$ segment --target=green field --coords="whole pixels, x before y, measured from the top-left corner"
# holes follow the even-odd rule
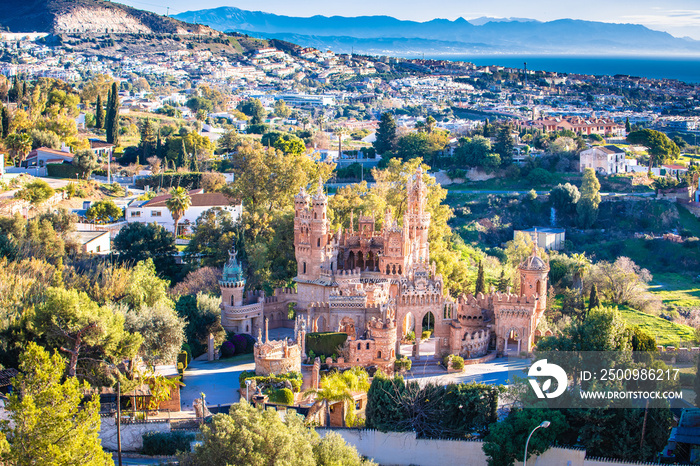
[[[629,308],[622,306],[618,308],[622,317],[628,325],[639,327],[657,340],[657,345],[672,346],[678,346],[680,341],[689,342],[695,340],[695,333],[694,329],[688,326],[671,322],[664,319]]]
[[[673,306],[677,308],[700,308],[700,283],[696,282],[692,279],[683,275],[672,273],[657,273],[649,286],[649,291],[661,298],[664,304]]]

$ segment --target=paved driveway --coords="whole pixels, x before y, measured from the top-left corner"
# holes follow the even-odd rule
[[[245,370],[254,370],[253,354],[249,354],[242,357],[228,360],[204,361],[192,361],[185,372],[183,383],[186,385],[180,389],[182,411],[193,411],[193,400],[200,397],[202,392],[205,393],[207,406],[222,404],[231,404],[239,401],[240,397],[238,390],[239,386],[239,376]]]
[[[406,379],[416,380],[419,384],[423,385],[432,382],[441,385],[451,383],[463,383],[476,382],[497,385],[508,385],[510,376],[514,370],[522,370],[530,367],[531,361],[526,359],[517,359],[502,357],[485,363],[472,365],[466,365],[463,373],[458,373],[430,376],[420,376],[420,374],[415,374],[407,375]],[[525,372],[520,375],[525,377]]]

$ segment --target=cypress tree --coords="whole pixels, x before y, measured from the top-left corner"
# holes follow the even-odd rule
[[[184,138],[183,137],[181,141],[182,143],[181,149],[178,155],[177,162],[177,168],[183,167],[185,166],[186,154],[187,154],[186,149]]]
[[[629,117],[626,117],[625,128],[626,132],[629,134],[631,131],[631,126],[629,121]]]
[[[589,299],[588,311],[601,305],[601,303],[598,294],[597,285],[594,283],[591,287],[591,289]]]
[[[497,291],[504,293],[507,292],[507,289],[509,285],[509,281],[506,277],[505,274],[504,269],[502,269],[500,275],[500,276],[497,282]]]
[[[486,119],[485,119],[483,127],[483,135],[485,138],[489,137],[489,122],[488,118]]]
[[[14,102],[18,102],[20,97],[21,89],[18,75],[14,75],[13,85],[11,89],[10,89],[8,97],[10,101]]]
[[[486,288],[484,274],[483,265],[481,261],[480,261],[478,266],[478,270],[475,288],[475,295],[479,293],[484,293],[486,292]]]
[[[100,129],[104,128],[105,118],[105,114],[101,98],[101,97],[98,93],[95,112],[96,122],[96,129]]]
[[[26,80],[25,82],[24,80],[22,88],[22,92],[20,96],[20,98],[18,102],[24,100],[24,98],[28,96],[28,88]]]
[[[3,137],[7,137],[9,135],[10,125],[10,114],[7,108],[3,106],[1,114],[2,122],[2,129]]]
[[[199,172],[198,162],[196,156],[196,154],[192,154],[192,156],[190,162],[190,170],[193,172]]]
[[[394,147],[394,141],[396,138],[396,132],[397,126],[392,114],[388,112],[386,112],[381,115],[381,119],[376,134],[376,139],[373,145],[376,151],[379,155],[392,151]]]
[[[142,126],[140,135],[141,139],[139,146],[139,163],[143,165],[147,164],[147,159],[155,154],[156,144],[157,144],[154,131],[153,126],[149,119],[146,119]]]
[[[117,145],[118,143],[119,117],[118,111],[119,109],[119,99],[117,86],[116,82],[113,82],[107,107],[107,114],[106,135],[107,142]]]

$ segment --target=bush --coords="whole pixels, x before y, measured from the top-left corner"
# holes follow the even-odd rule
[[[46,164],[47,171],[47,175],[50,177],[63,178],[76,179],[76,174],[80,174],[80,170],[76,167],[70,164]]]
[[[254,371],[244,371],[239,377],[239,384],[240,388],[246,388],[245,381],[249,379],[254,380],[257,385],[262,385],[273,386],[273,388],[284,388],[284,384],[288,381],[292,386],[293,392],[300,392],[303,379],[301,373],[293,371],[284,374],[265,376],[256,376]]]
[[[462,370],[464,367],[464,360],[461,356],[455,355],[448,355],[443,359],[443,363],[447,368],[450,357],[452,360],[452,368],[458,370]]]
[[[548,184],[552,182],[552,174],[548,171],[542,168],[535,168],[528,174],[527,179],[531,184],[535,185],[539,185]]]
[[[243,335],[237,334],[232,337],[230,341],[235,347],[236,354],[242,354],[246,351],[248,343],[247,339]]]
[[[411,341],[415,341],[415,332],[413,331],[411,331],[407,333],[405,337],[405,340],[411,342]]]
[[[272,391],[269,395],[269,401],[280,404],[288,405],[292,405],[294,402],[294,395],[292,391],[287,388],[280,389],[276,389]]]
[[[394,367],[395,371],[399,371],[403,370],[406,371],[410,371],[412,366],[412,360],[404,356],[402,356],[398,359],[396,359]]]
[[[143,446],[141,452],[142,454],[151,456],[160,455],[174,455],[178,452],[190,452],[190,443],[196,439],[195,433],[189,432],[182,432],[174,431],[172,432],[148,432],[143,435]]]
[[[157,188],[161,187],[166,188],[180,186],[189,189],[197,189],[201,187],[201,183],[202,173],[196,172],[189,173],[166,173],[137,179],[135,183],[136,187],[141,188],[148,186],[152,188]]]
[[[430,330],[424,330],[426,331],[422,331],[421,338],[422,340],[426,340],[430,338],[432,334],[432,331]]]
[[[236,351],[235,344],[230,341],[225,341],[221,346],[221,357],[224,358],[229,358],[235,355]]]
[[[343,345],[347,339],[348,335],[346,333],[338,332],[317,332],[315,333],[308,333],[306,336],[306,346],[307,352],[312,351],[318,355],[329,355],[337,353],[337,348]]]
[[[694,386],[694,382],[696,377],[695,374],[679,372],[679,377],[681,387],[688,387],[692,388]]]

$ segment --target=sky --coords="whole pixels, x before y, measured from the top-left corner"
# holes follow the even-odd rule
[[[345,16],[386,15],[406,20],[427,21],[436,18],[445,18],[453,20],[459,17],[470,19],[486,16],[500,18],[528,18],[544,21],[567,18],[617,23],[630,23],[641,24],[655,30],[665,31],[677,37],[689,37],[700,40],[700,0],[588,0],[584,1],[558,0],[440,0],[436,1],[414,0],[355,0],[351,2],[334,0],[299,0],[292,2],[288,0],[199,0],[195,2],[191,0],[117,0],[122,3],[161,14],[176,14],[186,11],[231,6],[246,10],[259,11],[289,16],[338,15]]]

